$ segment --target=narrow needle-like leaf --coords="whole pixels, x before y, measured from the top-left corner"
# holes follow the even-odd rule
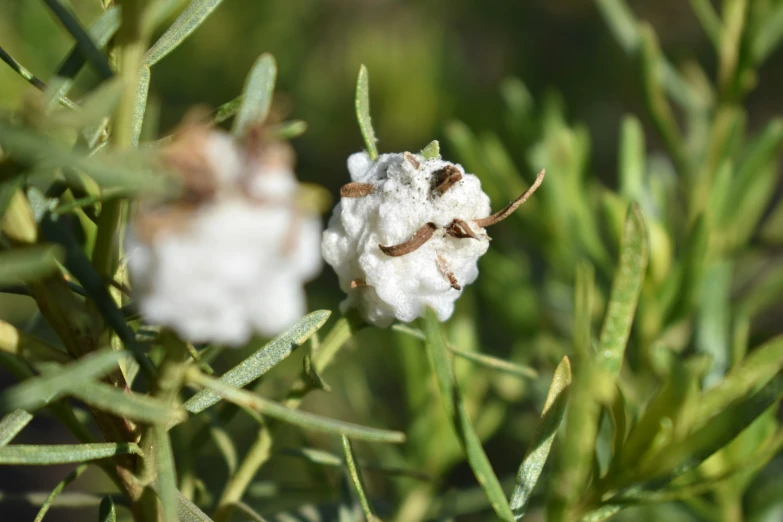
[[[93,443],[89,444],[55,445],[11,445],[0,448],[0,465],[46,465],[76,463],[106,458],[124,454],[140,454],[140,449],[136,443]]]
[[[367,68],[362,64],[357,81],[355,104],[357,117],[360,129],[368,154],[373,161],[378,159],[377,140],[371,121],[369,93],[369,81]]]
[[[297,425],[303,428],[332,434],[345,435],[354,439],[390,443],[401,443],[405,441],[404,433],[362,426],[291,409],[240,388],[235,387],[213,378],[202,374],[198,369],[191,367],[186,376],[187,380],[199,386],[210,389],[227,400],[241,407],[245,407],[281,421]]]
[[[43,406],[67,393],[76,386],[89,379],[99,378],[116,368],[120,359],[126,356],[125,352],[108,349],[93,353],[63,367],[58,371],[48,373],[42,376],[29,379],[6,390],[0,396],[0,411],[10,411],[18,408],[30,410]]]
[[[345,461],[349,475],[359,498],[359,501],[367,521],[368,522],[374,522],[378,520],[373,511],[366,493],[365,488],[360,469],[358,468],[350,440],[344,434],[342,437],[342,444],[345,457]]]
[[[271,54],[265,53],[260,56],[251,69],[244,88],[242,102],[234,122],[232,132],[238,136],[244,136],[252,126],[261,125],[266,119],[270,111],[276,78],[277,70],[275,59]]]
[[[0,447],[4,446],[11,442],[16,435],[32,420],[33,416],[25,410],[17,409],[8,414],[0,420]]]
[[[192,0],[188,6],[175,21],[145,54],[144,61],[146,65],[151,66],[159,61],[176,48],[194,31],[203,23],[206,19],[220,4],[223,0]]]
[[[256,379],[287,357],[299,346],[309,339],[327,320],[332,312],[322,310],[313,312],[305,316],[296,324],[259,350],[220,377],[220,381],[235,387],[242,387]],[[203,390],[185,402],[184,407],[192,413],[200,412],[216,403],[220,400],[220,396],[211,390]]]
[[[460,443],[477,480],[484,490],[492,506],[499,518],[505,521],[514,521],[514,516],[498,479],[484,451],[480,440],[469,418],[457,384],[441,324],[432,310],[428,310],[425,315],[424,327],[430,358],[447,415],[453,426]]]
[[[632,204],[628,211],[620,254],[620,261],[614,277],[610,298],[599,340],[597,361],[614,375],[619,373],[623,360],[626,346],[630,333],[649,257],[649,240],[644,218],[638,205]]]
[[[33,522],[42,522],[57,496],[62,492],[65,487],[75,480],[88,468],[88,464],[81,464],[62,480],[55,487],[46,499],[40,509]]]
[[[564,415],[571,379],[571,366],[568,358],[564,357],[556,369],[535,434],[528,451],[519,469],[515,486],[510,499],[510,505],[516,520],[520,520],[525,514],[530,497],[543,469],[556,434]]]

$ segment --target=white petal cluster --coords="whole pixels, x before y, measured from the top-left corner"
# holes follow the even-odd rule
[[[319,245],[321,226],[319,217],[297,208],[296,200],[299,187],[292,169],[293,153],[281,143],[262,146],[241,145],[224,132],[202,129],[188,139],[186,144],[174,152],[173,166],[196,193],[202,193],[197,202],[182,201],[141,211],[127,235],[128,268],[139,310],[147,322],[170,327],[185,339],[236,346],[245,343],[254,333],[269,336],[277,334],[300,318],[306,311],[303,283],[315,277],[321,268]]]
[[[381,327],[388,326],[394,319],[409,322],[422,315],[427,307],[433,308],[440,320],[446,320],[453,312],[455,300],[460,296],[464,286],[473,282],[478,274],[477,260],[488,250],[489,240],[484,229],[474,222],[490,214],[490,199],[482,190],[477,176],[465,173],[462,167],[439,159],[427,159],[419,155],[405,154],[385,154],[372,162],[366,153],[356,153],[348,159],[348,168],[353,182],[344,188],[341,201],[336,207],[322,238],[322,253],[324,258],[337,272],[342,290],[348,295],[342,307],[356,307],[366,321]],[[433,231],[431,237],[417,248],[402,255],[390,255],[381,248],[405,243],[413,238],[420,229],[429,225]],[[456,220],[463,222],[461,231],[474,237],[455,237],[447,232]],[[345,190],[351,186],[363,188],[366,194],[352,198]],[[459,180],[452,184],[441,183],[444,172],[451,172]]]

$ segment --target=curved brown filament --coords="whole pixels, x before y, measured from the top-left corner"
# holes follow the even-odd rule
[[[375,191],[375,186],[369,183],[351,182],[341,187],[340,192],[341,197],[350,198],[358,198],[370,195]]]
[[[387,255],[393,257],[398,257],[415,251],[428,241],[433,235],[438,226],[431,222],[426,224],[416,231],[412,237],[406,242],[391,246],[378,245],[382,252]]]
[[[462,220],[456,218],[446,227],[446,231],[449,236],[459,239],[466,238],[478,239],[478,236],[474,233],[466,222]]]
[[[501,210],[485,218],[473,220],[477,225],[483,228],[493,225],[503,220],[509,216],[531,196],[538,188],[542,183],[545,173],[545,169],[542,169],[531,187],[518,198]]]

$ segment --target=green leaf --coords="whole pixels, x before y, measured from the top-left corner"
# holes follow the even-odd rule
[[[147,52],[144,57],[144,62],[147,66],[151,66],[158,62],[175,49],[194,31],[203,23],[206,19],[220,4],[223,0],[192,0],[188,6],[175,21],[155,43]]]
[[[514,489],[511,495],[509,504],[514,514],[515,520],[519,520],[524,516],[533,490],[540,476],[549,454],[553,442],[565,412],[571,380],[571,368],[569,359],[565,356],[556,369],[554,375],[535,434],[527,453],[519,469]]]
[[[0,119],[0,145],[8,155],[24,162],[35,163],[41,162],[48,166],[58,166],[84,172],[102,186],[123,187],[130,189],[143,189],[155,192],[170,189],[169,184],[162,180],[159,172],[152,172],[143,164],[141,156],[126,154],[97,154],[91,157],[86,157],[86,151],[77,151],[66,148],[61,144],[24,128],[14,126]]]
[[[511,521],[515,519],[502,488],[483,449],[480,439],[470,421],[457,384],[441,324],[432,310],[428,309],[423,320],[423,329],[427,338],[427,343],[430,359],[447,415],[453,427],[473,472],[489,499],[493,509],[501,520]]]
[[[635,52],[640,42],[640,38],[638,30],[638,25],[633,14],[625,3],[621,0],[595,0],[599,10],[604,17],[610,29],[621,46],[626,52],[631,53]]]
[[[435,159],[440,157],[440,149],[438,140],[434,140],[431,142],[418,153],[426,159]]]
[[[645,154],[645,136],[641,123],[635,116],[627,116],[624,120],[622,125],[619,157],[620,193],[629,201],[641,202],[644,190]]]
[[[114,386],[99,382],[86,381],[74,386],[66,393],[99,410],[111,413],[119,417],[146,423],[164,424],[174,421],[183,421],[186,417],[185,409],[172,407],[160,400],[150,396],[122,390]]]
[[[31,378],[0,393],[0,411],[8,411],[16,409],[34,410],[49,403],[66,394],[86,380],[100,378],[115,369],[122,358],[126,356],[125,352],[108,349],[87,355],[82,358],[62,367],[59,371],[47,373],[43,376]]]
[[[177,519],[181,522],[213,522],[211,518],[209,517],[199,508],[179,491],[176,491],[178,503]]]
[[[752,53],[756,63],[759,64],[765,61],[769,56],[780,44],[783,39],[783,4],[778,4],[774,6],[774,11],[760,24],[760,28],[753,34]]]
[[[783,336],[778,336],[753,351],[738,364],[733,367],[725,377],[714,387],[704,392],[698,403],[698,411],[695,417],[703,422],[711,418],[724,410],[730,405],[753,393],[772,379],[779,372],[783,369]]]
[[[219,106],[215,111],[212,118],[213,123],[221,123],[235,115],[239,110],[242,105],[244,98],[243,94]]]
[[[149,89],[151,78],[151,71],[149,65],[142,65],[139,73],[138,84],[136,88],[132,121],[132,125],[131,144],[134,148],[138,147],[143,127],[144,119],[146,111]]]
[[[649,243],[648,234],[644,218],[638,206],[633,203],[628,211],[620,254],[620,261],[615,273],[609,302],[598,344],[598,362],[614,375],[618,375],[623,361],[626,346],[629,336],[649,257]]]
[[[240,388],[235,387],[222,381],[203,374],[197,369],[191,367],[186,376],[187,380],[197,385],[211,390],[215,393],[238,406],[252,410],[275,419],[315,431],[348,436],[353,439],[389,443],[401,443],[405,441],[404,433],[362,426],[291,409]]]
[[[574,290],[574,323],[573,342],[578,354],[585,358],[591,358],[593,354],[592,327],[593,308],[595,301],[595,272],[593,266],[586,260],[577,265]]]
[[[158,487],[158,494],[161,501],[163,520],[169,521],[173,521],[177,520],[178,503],[177,498],[177,483],[175,463],[168,432],[165,426],[161,425],[157,425],[152,428],[154,432]]]
[[[101,501],[99,508],[99,522],[116,522],[116,511],[115,507],[114,502],[110,496],[105,496]]]
[[[81,464],[68,475],[63,480],[59,482],[48,496],[44,502],[34,520],[34,522],[41,522],[49,510],[57,496],[61,493],[66,486],[75,480],[88,468],[88,464]]]
[[[136,443],[92,443],[90,444],[41,445],[11,445],[0,448],[0,465],[47,465],[77,463],[101,459],[126,454],[142,454]]]
[[[345,457],[345,461],[350,478],[358,495],[361,507],[367,522],[380,522],[373,511],[366,493],[365,492],[365,486],[359,469],[357,465],[353,450],[349,439],[344,434],[342,437],[342,444]]]
[[[721,45],[723,29],[721,20],[709,0],[690,0],[691,6],[698,19],[704,31],[716,49],[720,49]]]
[[[110,66],[106,55],[96,46],[91,37],[81,26],[78,20],[72,12],[62,4],[61,0],[43,0],[70,34],[74,37],[81,52],[92,65],[100,75],[107,79],[113,77],[113,72]]]
[[[237,136],[244,136],[252,126],[261,125],[267,118],[271,107],[277,72],[277,67],[274,57],[268,53],[264,53],[255,62],[247,78],[243,92],[242,102],[232,128],[232,133]]]
[[[220,381],[228,385],[239,388],[244,386],[258,378],[287,357],[299,346],[309,339],[315,332],[319,330],[331,315],[330,311],[323,310],[313,312],[303,317],[300,321],[262,348],[220,377]],[[186,410],[192,413],[198,413],[218,402],[220,399],[219,395],[209,390],[203,390],[185,402],[184,406]]]
[[[378,159],[377,140],[371,121],[369,93],[369,81],[367,68],[363,65],[361,65],[357,81],[355,103],[356,113],[361,133],[370,159],[374,161]]]
[[[308,128],[307,122],[300,120],[292,120],[294,121],[285,122],[270,126],[269,131],[276,139],[285,140],[289,140],[300,136],[306,132]]]
[[[39,280],[58,270],[58,263],[63,257],[61,247],[54,245],[43,245],[23,248],[18,248],[0,253],[0,285],[16,284],[26,282]]]
[[[6,415],[0,421],[0,447],[4,446],[11,442],[16,435],[32,420],[33,416],[25,410],[17,409]]]
[[[119,28],[121,20],[119,7],[113,7],[103,12],[87,29],[88,34],[95,44],[96,48],[103,49]],[[82,68],[86,62],[85,56],[77,44],[71,51],[56,72],[55,76],[72,80]],[[64,96],[70,88],[73,82],[68,82],[66,86],[61,86],[59,94]]]

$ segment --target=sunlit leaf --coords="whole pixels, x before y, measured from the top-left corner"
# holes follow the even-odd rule
[[[40,445],[10,445],[0,448],[0,465],[46,465],[76,463],[101,459],[126,454],[140,454],[140,449],[136,443],[94,443],[90,444]]]
[[[644,277],[649,257],[649,238],[644,218],[638,206],[634,204],[629,208],[620,253],[620,261],[613,281],[611,294],[599,340],[597,361],[612,373],[617,375],[621,367]]]
[[[55,487],[46,499],[40,509],[33,522],[41,522],[51,507],[57,497],[67,485],[75,480],[88,468],[88,464],[81,464],[62,480]]]
[[[510,498],[509,503],[516,520],[520,520],[525,514],[533,490],[540,476],[549,454],[553,442],[565,412],[569,388],[571,384],[571,368],[569,359],[565,356],[556,369],[554,375],[535,434],[525,457],[518,471],[515,486]]]
[[[144,61],[146,65],[151,66],[158,62],[175,49],[194,31],[203,23],[206,19],[220,4],[223,0],[192,0],[188,6],[175,21],[145,54]]]
[[[442,326],[433,310],[428,310],[423,321],[423,329],[427,338],[427,343],[430,359],[447,415],[459,440],[468,461],[479,483],[483,488],[496,514],[504,521],[514,521],[514,516],[502,488],[483,449],[481,442],[469,418],[456,381]]]
[[[418,153],[426,159],[434,159],[440,157],[440,148],[438,140],[433,140]]]
[[[165,423],[184,420],[186,416],[184,409],[167,405],[162,401],[153,397],[129,391],[124,391],[114,386],[98,382],[85,381],[70,388],[66,393],[102,411],[109,412],[119,417],[147,423]]]
[[[220,377],[220,381],[235,387],[242,387],[258,378],[287,357],[299,346],[309,339],[327,320],[332,312],[323,310],[310,313],[293,326],[262,348]],[[203,390],[185,402],[184,408],[193,413],[198,413],[218,402],[221,398],[211,390]]]
[[[32,420],[33,416],[25,410],[17,409],[4,416],[0,422],[0,447],[4,446],[11,442],[22,429]]]
[[[0,411],[10,411],[16,409],[34,410],[51,402],[64,395],[84,381],[101,377],[116,368],[120,359],[126,356],[126,353],[108,349],[90,354],[63,367],[59,370],[50,372],[45,375],[28,379],[0,393]]]
[[[357,493],[362,510],[366,518],[367,522],[381,522],[375,515],[371,506],[369,500],[365,491],[365,487],[361,472],[357,465],[353,450],[349,439],[343,435],[342,438],[342,444],[345,457],[346,466],[351,480]]]
[[[157,467],[158,494],[161,501],[163,520],[172,521],[177,519],[178,504],[177,497],[177,479],[174,458],[168,432],[164,425],[159,424],[153,427],[154,438],[155,442],[155,460]]]
[[[186,376],[189,381],[199,386],[207,388],[227,400],[241,407],[247,408],[280,421],[296,425],[306,429],[339,435],[344,435],[357,440],[364,440],[389,443],[401,443],[405,441],[405,436],[402,432],[385,430],[362,426],[292,409],[266,399],[240,388],[235,387],[220,380],[201,374],[198,370],[191,368]]]
[[[362,136],[364,140],[367,152],[371,160],[377,160],[378,156],[377,141],[371,120],[369,92],[369,81],[367,68],[362,64],[357,80],[355,104],[357,118]]]
[[[271,54],[265,53],[260,56],[251,69],[246,81],[243,93],[242,102],[233,124],[232,132],[238,136],[244,136],[250,128],[260,125],[266,120],[271,107],[277,72],[277,68],[275,60]]]

